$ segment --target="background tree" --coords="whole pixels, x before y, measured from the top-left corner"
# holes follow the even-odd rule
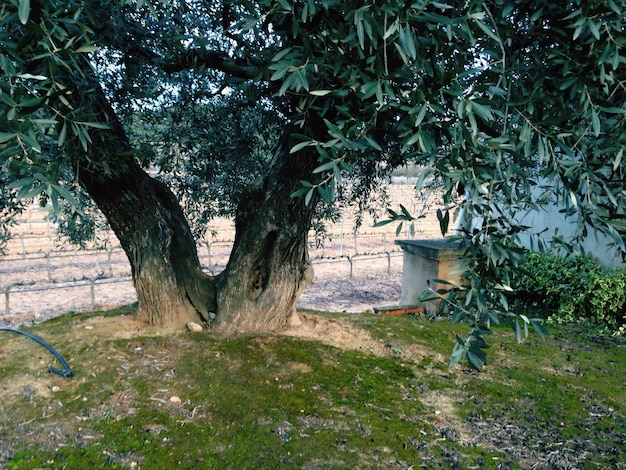
[[[559,2],[548,5],[540,1],[377,2],[366,4],[331,0],[232,2],[139,2],[140,9],[122,2],[32,2],[13,0],[3,11],[3,92],[7,123],[4,141],[11,161],[36,153],[35,163],[42,160],[41,143],[62,149],[63,157],[39,165],[52,195],[67,196],[53,168],[70,164],[77,183],[89,193],[104,212],[130,258],[143,316],[154,322],[174,322],[197,316],[216,320],[224,331],[280,329],[292,318],[298,294],[311,278],[305,239],[319,198],[332,204],[346,175],[361,177],[369,187],[394,168],[411,161],[425,168],[420,184],[434,174],[443,189],[442,230],[462,206],[461,239],[468,282],[459,312],[469,312],[476,326],[505,308],[514,268],[524,255],[514,245],[521,228],[508,217],[517,207],[532,206],[531,187],[543,180],[554,182],[570,212],[579,217],[582,235],[588,222],[607,232],[621,248],[624,224],[622,158],[624,120],[623,51],[624,2]],[[233,90],[252,96],[282,120],[284,130],[261,179],[237,196],[235,247],[227,269],[215,278],[201,274],[190,229],[172,193],[140,170],[138,150],[118,117],[131,116],[187,89],[193,103]],[[467,355],[469,344],[481,337],[477,332],[460,350]],[[94,43],[100,48],[88,63],[84,55],[95,50]]]

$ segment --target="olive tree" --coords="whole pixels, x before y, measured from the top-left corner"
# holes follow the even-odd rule
[[[297,297],[313,276],[307,252],[307,235],[319,200],[334,203],[339,185],[359,177],[370,182],[408,161],[424,168],[419,184],[433,176],[444,192],[440,220],[445,230],[458,209],[467,283],[460,311],[469,313],[476,324],[497,315],[497,306],[505,307],[513,269],[523,256],[516,246],[516,234],[524,230],[509,217],[516,207],[532,206],[531,187],[547,178],[562,193],[569,212],[580,217],[581,234],[587,222],[602,229],[621,247],[624,224],[622,159],[624,140],[624,2],[456,1],[392,1],[367,3],[337,0],[212,2],[188,0],[164,2],[11,0],[0,16],[3,121],[1,139],[8,175],[26,196],[43,187],[53,203],[61,198],[71,201],[71,189],[81,186],[104,213],[130,259],[142,317],[153,323],[176,323],[198,317],[226,332],[279,330],[294,320]],[[260,178],[236,195],[236,239],[227,268],[215,277],[201,272],[191,229],[173,191],[141,169],[139,149],[120,117],[146,99],[158,100],[182,83],[193,91],[208,80],[214,93],[241,92],[267,104],[266,110],[280,117],[282,132]],[[457,349],[472,358],[481,344],[480,329]],[[194,104],[202,104],[202,93],[188,93]],[[58,178],[68,167],[73,178]]]

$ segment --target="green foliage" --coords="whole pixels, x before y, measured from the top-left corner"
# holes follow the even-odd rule
[[[581,256],[567,258],[542,254],[531,254],[520,269],[523,274],[516,288],[516,308],[537,312],[547,319],[549,323],[591,323],[603,330],[615,334],[626,334],[626,270],[619,268],[605,269],[589,258]]]
[[[477,263],[489,263],[493,254],[504,261],[507,247],[496,241],[484,249],[479,245],[497,229],[490,221],[476,233],[468,224],[473,217],[503,218],[492,210],[493,203],[530,205],[529,192],[535,173],[556,182],[572,215],[578,216],[582,228],[591,222],[609,233],[620,247],[624,216],[621,196],[624,111],[622,82],[624,39],[621,33],[624,2],[581,2],[548,5],[537,0],[491,2],[389,2],[365,5],[335,0],[298,2],[265,0],[235,5],[228,1],[210,7],[202,2],[121,2],[113,1],[66,5],[62,2],[47,2],[45,9],[31,7],[29,1],[14,1],[5,7],[3,34],[4,105],[9,124],[0,138],[5,147],[37,154],[43,134],[60,148],[71,135],[87,150],[91,132],[106,130],[107,123],[94,121],[68,101],[64,73],[82,74],[87,53],[116,108],[131,115],[138,109],[153,110],[185,95],[191,106],[228,90],[244,93],[254,101],[269,100],[267,109],[298,125],[301,139],[291,150],[297,160],[299,150],[311,146],[319,151],[319,164],[312,176],[295,195],[310,199],[314,191],[332,204],[346,175],[357,176],[365,189],[353,193],[365,199],[385,174],[408,162],[419,164],[438,178],[445,192],[441,228],[447,227],[451,213],[462,205],[466,210],[462,222],[468,242],[477,246]],[[49,29],[54,44],[64,44],[53,51],[45,38]],[[55,175],[43,160],[43,175]],[[44,30],[36,21],[44,14]],[[29,57],[39,58],[34,69]]]
[[[396,237],[402,232],[404,222],[410,222],[409,229],[410,233],[413,235],[415,232],[414,220],[425,217],[424,215],[416,217],[412,216],[406,208],[402,205],[400,205],[400,212],[399,213],[390,208],[387,209],[389,219],[383,220],[378,222],[374,224],[374,227],[378,227],[383,226],[396,221],[401,221],[398,225],[396,231]]]
[[[57,213],[53,212],[50,216],[50,220],[57,224],[55,232],[57,236],[57,242],[62,245],[68,244],[74,247],[86,248],[89,242],[92,247],[103,248],[108,248],[114,242],[110,239],[109,224],[96,205],[84,190],[77,188],[72,196],[81,210],[75,210],[74,206],[67,204],[63,204],[62,213]]]
[[[452,367],[463,359],[467,359],[471,367],[479,371],[487,364],[487,358],[485,350],[489,347],[488,343],[483,339],[483,335],[491,334],[490,330],[482,328],[474,328],[466,340],[457,335],[455,344],[449,366]]]
[[[188,105],[195,100],[185,93],[166,107],[155,110],[149,109],[135,114],[129,133],[137,146],[147,150],[144,164],[158,170],[160,180],[166,182],[178,197],[196,237],[201,238],[207,229],[208,222],[215,216],[234,216],[237,205],[251,185],[260,178],[269,165],[276,150],[285,121],[271,109],[271,104],[265,101],[253,102],[241,93],[233,92],[228,96],[215,96],[205,103]]]
[[[178,187],[180,199],[189,200],[200,226],[211,212],[232,210],[232,204],[204,210],[197,206],[241,197],[240,185],[222,191],[221,175],[235,173],[242,186],[270,165],[267,156],[274,143],[253,128],[279,122],[298,128],[290,149],[294,166],[304,150],[317,149],[318,161],[311,175],[293,195],[309,202],[322,198],[331,204],[346,193],[366,200],[394,168],[410,163],[424,169],[417,188],[436,180],[444,195],[438,215],[443,233],[455,223],[463,257],[458,269],[465,273],[457,312],[476,327],[506,314],[515,273],[524,256],[517,246],[519,234],[529,229],[514,221],[515,212],[539,206],[532,196],[532,187],[549,183],[584,238],[590,225],[608,235],[618,249],[625,250],[626,211],[623,195],[626,114],[624,0],[556,2],[534,0],[407,2],[397,0],[366,4],[336,0],[216,2],[97,1],[73,2],[12,0],[1,7],[0,155],[7,178],[23,196],[48,195],[53,202],[71,197],[74,185],[67,171],[75,157],[94,171],[124,171],[107,158],[92,162],[89,150],[96,135],[105,140],[111,124],[94,118],[93,106],[98,84],[132,130],[137,131],[136,115],[153,117],[149,137],[168,136],[157,153],[138,132],[132,132],[138,158],[172,173],[163,177]],[[279,119],[265,121],[246,114],[241,118],[255,123],[232,131],[268,143],[259,160],[239,166],[240,156],[219,160],[206,148],[217,147],[223,134],[199,132],[185,123],[199,124],[210,100],[230,92],[258,104]],[[518,336],[531,322],[528,316],[514,319]],[[204,190],[218,193],[212,202],[195,200]],[[412,215],[391,210],[390,217],[410,223]],[[238,117],[219,109],[225,120],[210,123],[218,127]],[[260,156],[252,149],[231,145],[235,152]],[[170,120],[153,111],[177,109]],[[363,189],[346,190],[354,182]],[[187,116],[197,110],[200,120]]]
[[[52,212],[58,216],[63,213],[65,202],[73,214],[79,212],[78,202],[74,196],[75,185],[65,178],[68,161],[60,150],[67,142],[68,135],[75,139],[85,152],[91,142],[90,131],[109,129],[108,123],[90,121],[90,116],[70,103],[71,91],[64,76],[84,67],[85,54],[93,51],[94,47],[89,37],[90,30],[83,22],[66,19],[81,12],[79,4],[53,1],[43,3],[20,0],[4,3],[0,10],[0,34],[2,38],[0,49],[0,155],[3,182],[13,191],[12,199],[17,202],[39,199],[43,206],[50,202]]]
[[[451,290],[455,301],[447,304],[456,318],[467,321],[474,327],[496,321],[504,315],[511,318],[518,339],[529,325],[540,327],[534,320],[510,312],[508,301],[518,267],[525,257],[518,245],[518,235],[530,229],[515,221],[516,212],[539,207],[532,194],[533,187],[549,183],[567,215],[577,222],[579,240],[585,237],[591,226],[608,235],[618,249],[624,250],[623,154],[626,119],[623,57],[623,18],[626,2],[578,2],[569,3],[472,1],[439,3],[413,3],[406,17],[394,10],[394,23],[389,23],[386,6],[369,6],[355,13],[355,21],[363,24],[363,33],[356,32],[351,43],[371,65],[372,76],[346,70],[345,84],[352,75],[364,80],[347,95],[359,100],[359,107],[380,122],[395,123],[387,129],[386,142],[397,143],[401,156],[423,166],[426,175],[419,180],[422,184],[431,174],[442,185],[444,200],[438,216],[444,236],[454,217],[459,230],[455,235],[464,254],[457,268],[464,274],[464,285]],[[367,132],[368,124],[351,115],[334,123],[342,132],[328,128],[334,138],[326,144],[356,150],[357,144],[368,140],[353,137]]]
[[[9,189],[2,171],[0,173],[0,255],[4,254],[6,246],[6,244],[10,238],[10,228],[15,222],[15,218],[22,210],[22,205],[15,199],[15,190]]]

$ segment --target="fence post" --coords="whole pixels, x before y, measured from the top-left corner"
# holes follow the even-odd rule
[[[20,238],[22,246],[22,254],[25,259],[26,255],[26,249],[24,239],[24,233],[20,234]]]
[[[91,304],[91,308],[93,312],[96,309],[95,294],[95,283],[96,279],[92,278],[90,281],[90,286]]]
[[[7,317],[10,315],[10,300],[9,302],[11,286],[8,286],[5,291],[5,313]]]
[[[340,240],[340,252],[339,257],[343,257],[343,249],[344,231],[345,215],[345,211],[342,211],[341,218]]]
[[[109,276],[112,277],[113,277],[112,263],[111,258],[112,260],[112,256],[113,248],[111,247],[108,252],[108,264]]]
[[[347,257],[350,267],[350,273],[349,278],[352,279],[353,277],[353,256],[352,258],[349,254]]]
[[[51,268],[50,264],[51,254],[50,252],[47,252],[45,256],[46,262],[46,266],[48,281],[50,282],[52,281]]]
[[[391,273],[391,256],[390,252],[386,252],[388,264],[387,270],[387,274],[390,275]]]

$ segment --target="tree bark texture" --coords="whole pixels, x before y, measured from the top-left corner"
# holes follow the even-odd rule
[[[85,153],[76,137],[68,140],[75,170],[79,183],[90,195],[104,214],[120,242],[130,262],[139,304],[139,316],[149,323],[164,326],[180,326],[191,320],[203,320],[225,334],[278,331],[297,321],[296,304],[301,291],[312,281],[313,273],[307,250],[308,232],[318,199],[317,191],[307,206],[302,198],[292,198],[291,194],[301,188],[300,180],[310,180],[318,159],[317,150],[308,147],[292,155],[291,129],[287,129],[264,178],[249,190],[239,204],[236,219],[236,235],[230,259],[225,270],[214,278],[201,270],[195,242],[182,210],[175,196],[165,185],[150,177],[134,160],[132,147],[122,126],[95,79],[86,93],[77,87],[73,97],[78,100],[75,107],[90,110],[91,119],[108,123],[111,129],[90,129],[89,155]]]
[[[318,198],[316,194],[307,206],[302,198],[292,198],[291,194],[301,188],[300,180],[312,180],[312,171],[317,165],[318,156],[316,149],[308,148],[290,156],[289,151],[293,144],[288,130],[283,138],[265,177],[240,202],[236,216],[236,237],[227,267],[220,275],[217,294],[218,310],[216,330],[229,334],[279,331],[299,322],[296,311],[297,300],[302,290],[313,280],[313,270],[308,254],[308,234]]]
[[[78,104],[84,108],[86,99],[90,100],[89,108],[99,121],[108,123],[112,129],[90,131],[91,144],[86,155],[76,137],[68,142],[79,184],[89,193],[105,216],[120,242],[130,262],[133,280],[138,299],[139,317],[149,323],[162,326],[175,326],[191,321],[209,321],[215,309],[215,280],[203,272],[199,261],[195,241],[176,197],[166,186],[148,175],[134,160],[133,151],[122,126],[97,83],[93,83],[93,88],[88,94],[77,92],[72,95],[84,100]]]
[[[195,242],[180,208],[173,194],[163,185],[149,176],[134,163],[126,167],[124,173],[110,178],[84,169],[79,172],[80,183],[86,188],[106,217],[117,236],[130,262],[139,306],[139,316],[148,323],[163,326],[174,326],[191,321],[209,321],[215,309],[215,281],[201,270]]]

